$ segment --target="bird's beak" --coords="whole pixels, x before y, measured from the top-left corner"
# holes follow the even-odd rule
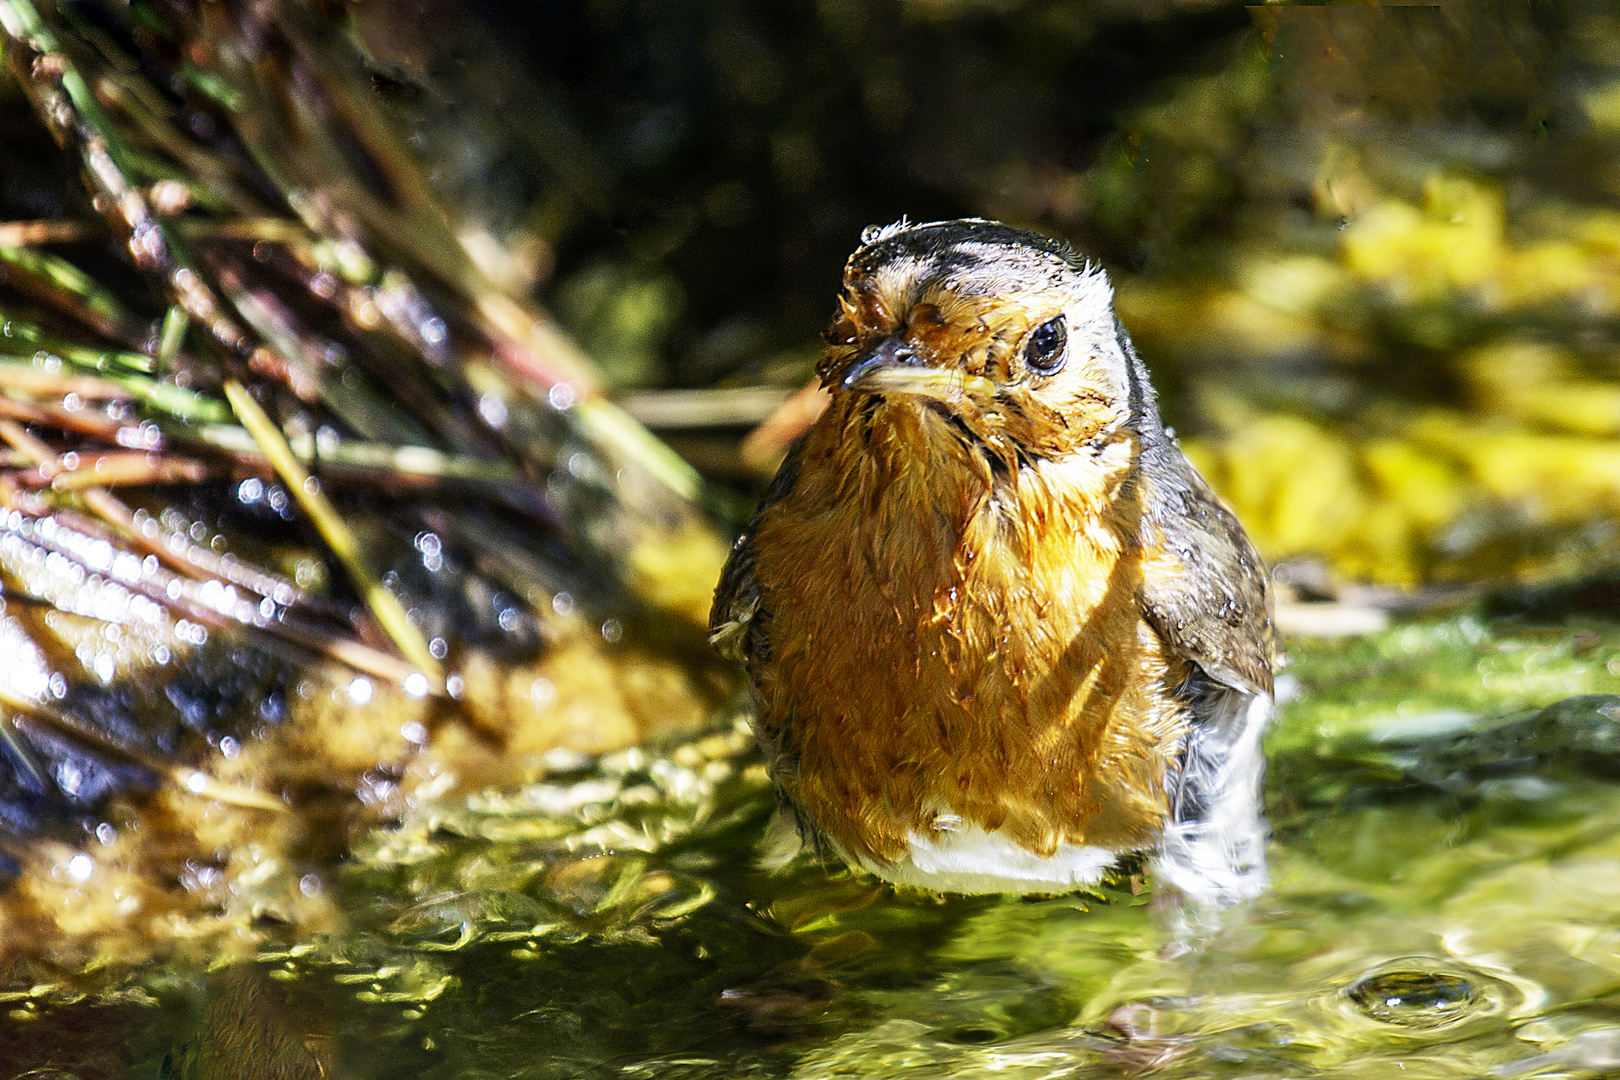
[[[932,398],[948,403],[960,402],[964,397],[995,396],[995,384],[991,379],[954,369],[936,368],[923,363],[913,347],[903,334],[896,334],[885,339],[874,348],[857,358],[845,369],[838,382],[839,389],[869,393],[900,393]]]

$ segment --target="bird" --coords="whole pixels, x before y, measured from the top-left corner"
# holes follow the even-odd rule
[[[1099,884],[1125,856],[1193,902],[1230,906],[1265,888],[1262,734],[1272,708],[1275,648],[1268,572],[1241,525],[1196,470],[1162,420],[1148,373],[1115,311],[1108,273],[1060,241],[990,220],[973,218],[867,228],[845,266],[842,287],[817,374],[831,402],[790,449],[720,574],[710,620],[710,643],[750,673],[754,732],[779,799],[762,843],[761,862],[779,867],[806,849],[893,883],[943,893],[1064,894]]]

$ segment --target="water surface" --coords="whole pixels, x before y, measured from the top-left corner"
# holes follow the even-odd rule
[[[751,848],[771,807],[767,784],[734,715],[689,744],[566,763],[534,786],[423,810],[360,846],[335,886],[346,922],[323,935],[275,944],[254,963],[204,971],[155,967],[77,1001],[70,980],[10,995],[9,1056],[49,1075],[226,1076],[247,1066],[266,1076],[312,1075],[314,1060],[341,1076],[507,1077],[1298,1076],[1463,1076],[1605,1075],[1620,1065],[1620,695],[1620,629],[1612,625],[1541,627],[1462,616],[1398,626],[1378,637],[1293,647],[1282,688],[1291,694],[1270,737],[1271,890],[1249,906],[1215,916],[1183,908],[1132,866],[1095,895],[1027,899],[927,897],[809,864],[772,877],[751,868]]]

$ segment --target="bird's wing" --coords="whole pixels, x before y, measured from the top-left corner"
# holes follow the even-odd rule
[[[752,667],[767,654],[768,646],[762,621],[758,617],[762,595],[755,574],[754,534],[762,514],[791,491],[799,472],[801,440],[791,446],[783,463],[766,492],[752,520],[736,541],[717,583],[710,619],[709,642],[722,656]]]
[[[753,653],[754,619],[759,609],[760,593],[754,574],[754,550],[751,531],[746,531],[737,538],[717,584],[709,621],[709,643],[726,659],[748,664]]]
[[[1268,580],[1259,557],[1237,521],[1168,436],[1161,433],[1144,448],[1143,493],[1142,539],[1145,561],[1141,600],[1146,617],[1170,648],[1196,665],[1176,693],[1185,701],[1191,719],[1169,787],[1170,809],[1154,864],[1155,873],[1202,903],[1229,904],[1260,894],[1267,880],[1264,852],[1267,837],[1261,792],[1265,761],[1261,740],[1272,706],[1274,644]]]
[[[1174,443],[1162,435],[1144,448],[1142,476],[1142,542],[1147,558],[1157,563],[1142,581],[1142,607],[1150,623],[1174,651],[1198,664],[1205,674],[1222,685],[1249,693],[1272,693],[1274,642],[1268,579],[1258,554],[1237,521]]]

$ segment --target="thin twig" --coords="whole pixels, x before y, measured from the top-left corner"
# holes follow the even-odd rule
[[[174,129],[172,125],[155,113],[141,97],[121,82],[128,76],[104,76],[97,80],[95,87],[99,101],[118,110],[132,121],[141,134],[176,162],[187,176],[202,181],[207,187],[208,201],[243,215],[262,212],[262,207],[229,175],[218,156],[204,152]]]
[[[0,246],[0,279],[36,301],[63,313],[109,339],[130,346],[137,344],[143,335],[144,327],[116,298],[87,274],[66,260],[33,247]]]
[[[299,462],[312,464],[318,460],[323,468],[338,466],[367,471],[372,476],[395,474],[405,480],[415,477],[438,480],[454,480],[493,485],[512,484],[522,479],[517,470],[507,462],[448,455],[427,447],[411,446],[393,446],[356,440],[340,440],[321,446],[314,437],[308,434],[288,440],[289,450]],[[191,434],[200,441],[229,452],[240,461],[270,463],[270,459],[250,432],[241,427],[221,425],[203,425],[192,430]]]
[[[755,425],[769,418],[795,392],[781,387],[762,386],[709,389],[645,391],[624,395],[618,399],[620,405],[633,419],[654,430],[665,430],[727,426]]]
[[[80,242],[104,233],[104,225],[77,220],[37,220],[33,221],[17,221],[0,223],[0,247],[28,247],[51,244]]]
[[[140,452],[123,451],[102,453],[78,453],[79,466],[75,469],[64,471],[46,481],[54,491],[73,491],[95,486],[111,487],[202,482],[214,474],[206,462],[171,454],[159,455]]]
[[[125,400],[134,395],[122,384],[96,376],[70,375],[48,372],[31,363],[0,359],[0,389],[19,390],[37,396],[41,395],[64,398],[71,394],[88,401]]]
[[[0,416],[12,420],[92,437],[117,446],[120,433],[126,431],[130,426],[110,418],[103,413],[85,409],[71,410],[24,401],[0,393]]]

